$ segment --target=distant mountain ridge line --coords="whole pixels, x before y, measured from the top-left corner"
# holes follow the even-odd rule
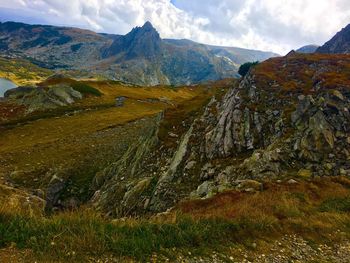
[[[59,27],[47,25],[32,25],[14,22],[0,23],[0,53],[12,56],[28,58],[33,62],[43,67],[54,69],[62,69],[75,70],[102,75],[108,78],[144,85],[174,84],[172,85],[192,84],[212,80],[216,80],[238,76],[237,72],[240,64],[252,61],[262,61],[279,55],[274,53],[233,47],[224,47],[202,44],[190,40],[172,39],[162,39],[157,31],[150,22],[146,22],[142,27],[135,27],[127,35],[115,35],[103,33],[98,33],[88,30],[71,27]]]

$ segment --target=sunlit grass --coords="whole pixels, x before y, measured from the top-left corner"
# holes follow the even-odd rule
[[[142,260],[148,260],[153,253],[168,253],[174,248],[179,249],[203,251],[217,249],[222,249],[231,245],[243,245],[250,244],[251,240],[272,240],[285,234],[297,234],[314,242],[332,242],[333,237],[329,235],[337,231],[342,231],[349,234],[350,220],[350,215],[332,205],[330,211],[321,209],[333,195],[340,199],[342,204],[349,194],[346,178],[324,178],[324,181],[303,182],[292,186],[285,184],[268,184],[263,192],[253,194],[249,193],[227,192],[207,200],[183,202],[171,213],[149,218],[114,220],[105,217],[85,207],[75,211],[65,212],[50,216],[39,215],[31,216],[25,213],[19,213],[3,206],[0,210],[0,247],[6,247],[14,243],[18,249],[31,249],[35,258],[43,258],[47,260],[83,260],[87,257],[99,257],[103,255],[111,255],[117,258],[132,258]]]

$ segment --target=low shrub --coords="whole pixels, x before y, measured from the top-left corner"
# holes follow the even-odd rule
[[[249,62],[242,64],[239,68],[238,73],[243,77],[249,72],[250,68],[254,67],[255,66],[260,62],[257,61],[255,62]]]
[[[71,84],[71,87],[75,90],[83,94],[88,94],[96,96],[101,96],[102,94],[99,90],[88,85],[84,83],[78,82]]]

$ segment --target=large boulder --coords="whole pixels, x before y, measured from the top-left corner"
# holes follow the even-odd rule
[[[31,112],[39,110],[53,109],[61,106],[65,106],[73,104],[74,102],[83,98],[82,94],[71,87],[67,85],[53,85],[55,86],[43,87],[18,87],[14,89],[8,90],[5,94],[5,98],[9,100],[18,104],[26,106],[27,112]]]

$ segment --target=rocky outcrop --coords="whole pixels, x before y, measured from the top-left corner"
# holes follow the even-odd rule
[[[39,110],[43,110],[56,108],[62,106],[66,106],[72,104],[77,100],[84,98],[82,94],[71,87],[67,85],[56,85],[49,87],[20,87],[6,91],[4,97],[9,101],[22,105],[26,107],[28,113]]]
[[[157,144],[158,140],[157,134],[159,122],[161,118],[161,114],[159,117],[146,127],[143,135],[134,143],[128,149],[118,161],[112,164],[95,176],[92,188],[95,192],[91,202],[96,209],[119,217],[128,216],[139,210],[143,211],[149,201],[149,197],[154,185],[153,181],[154,174],[146,168],[148,163],[153,162],[151,152]]]
[[[218,122],[215,128],[206,134],[206,154],[209,159],[220,157],[227,157],[233,155],[238,155],[251,150],[269,145],[274,139],[280,136],[283,129],[283,114],[279,109],[271,110],[268,104],[271,102],[271,98],[267,98],[268,94],[257,89],[253,76],[249,76],[241,82],[238,87],[233,88],[228,92],[220,106]]]
[[[93,203],[100,209],[116,216],[126,216],[132,214],[164,212],[185,198],[209,198],[216,194],[232,189],[254,193],[263,190],[262,180],[285,180],[292,184],[311,177],[338,175],[350,175],[350,151],[348,150],[350,142],[350,83],[346,74],[350,69],[350,58],[346,56],[306,55],[293,52],[286,57],[272,59],[258,65],[242,80],[233,84],[224,96],[215,95],[199,115],[191,123],[183,134],[168,133],[171,138],[177,141],[177,147],[171,150],[163,148],[160,142],[156,143],[156,128],[151,130],[137,144],[132,146],[122,159],[108,168],[95,179],[96,191]]]
[[[305,56],[293,53],[285,57],[262,63],[238,84],[233,86],[222,99],[213,99],[208,105],[202,117],[194,122],[191,139],[189,141],[188,152],[184,157],[183,164],[175,180],[169,181],[165,191],[173,192],[178,188],[176,181],[190,181],[186,187],[182,187],[181,197],[188,195],[192,198],[208,198],[218,193],[232,189],[257,192],[262,186],[258,181],[269,180],[279,180],[285,178],[306,178],[329,175],[350,175],[350,158],[348,148],[350,133],[350,118],[349,111],[350,103],[349,82],[334,83],[329,76],[336,66],[340,72],[345,72],[350,63],[349,57],[343,60],[329,57],[332,61],[318,60],[317,54],[308,58],[313,63],[305,62]],[[275,71],[276,77],[265,73],[265,69],[275,67],[285,67],[285,72]],[[300,78],[307,83],[307,78],[312,81],[311,85],[300,82]]]
[[[350,133],[350,117],[349,112],[350,102],[349,91],[350,83],[342,84],[329,89],[317,83],[300,94],[300,90],[288,90],[288,97],[281,101],[284,91],[272,78],[270,86],[266,86],[258,79],[261,68],[257,67],[256,72],[249,75],[238,86],[231,89],[223,101],[216,126],[206,134],[206,157],[210,159],[247,155],[241,164],[236,166],[234,170],[235,177],[244,178],[275,178],[295,174],[301,169],[306,169],[310,175],[314,176],[347,174],[349,170],[349,163],[348,140]],[[321,70],[325,72],[330,69],[321,64],[312,65],[316,73]],[[270,90],[275,87],[275,91],[267,96],[266,90]],[[294,62],[303,57],[294,54]],[[295,82],[304,76],[295,76]],[[293,73],[291,68],[289,74]]]
[[[183,167],[185,157],[188,151],[190,137],[193,131],[193,125],[187,132],[183,137],[176,152],[175,153],[168,168],[160,178],[158,181],[150,203],[150,209],[154,211],[162,211],[169,207],[173,205],[179,200],[179,196],[177,191],[172,191],[177,178],[179,174],[182,175],[181,164]]]

